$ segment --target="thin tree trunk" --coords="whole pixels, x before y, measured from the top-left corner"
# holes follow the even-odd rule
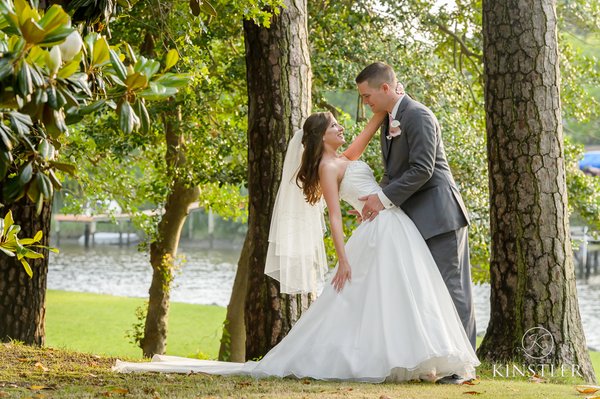
[[[526,364],[576,365],[586,380],[593,381],[595,377],[591,365],[580,320],[570,239],[563,148],[555,3],[550,0],[483,0],[484,55],[486,83],[485,88],[491,205],[490,220],[492,244],[490,267],[491,279],[491,319],[484,339],[478,351],[479,359],[495,363],[513,361]],[[543,332],[540,327],[550,332],[536,350],[529,347],[532,339],[542,338],[543,334],[531,336],[530,328]]]
[[[148,312],[146,318],[144,336],[141,340],[140,345],[146,358],[157,354],[164,354],[166,347],[168,314],[170,295],[170,285],[172,281],[174,264],[183,225],[188,215],[190,204],[198,199],[200,189],[196,186],[189,186],[187,182],[181,179],[180,170],[185,167],[185,144],[182,132],[180,130],[181,115],[178,108],[175,115],[165,115],[164,120],[165,135],[167,144],[166,160],[169,172],[173,182],[165,204],[165,212],[159,223],[157,238],[150,246],[150,261],[153,271],[152,281],[149,292]]]
[[[29,345],[43,346],[45,342],[45,304],[49,250],[44,250],[35,251],[43,253],[44,259],[27,259],[33,271],[33,277],[29,278],[20,262],[14,258],[0,253],[0,340],[5,343],[12,339],[21,341]],[[51,201],[45,202],[40,215],[36,215],[36,205],[25,197],[10,206],[16,224],[22,226],[18,237],[34,237],[38,231],[43,231],[42,245],[48,245],[51,226]],[[2,215],[8,213],[8,208]]]
[[[280,180],[283,161],[288,141],[309,114],[311,103],[311,72],[307,33],[307,13],[305,0],[286,0],[278,15],[273,17],[269,28],[260,27],[249,21],[244,21],[244,28],[249,104],[248,152],[249,172],[248,176],[249,206],[248,231],[239,265],[238,272],[225,324],[229,337],[231,358],[236,360],[256,358],[263,355],[283,338],[309,303],[308,296],[289,296],[280,294],[278,283],[264,275],[264,266],[266,257],[271,214]],[[245,323],[246,354],[242,356],[241,347],[244,339],[239,336],[242,319]],[[244,297],[239,292],[245,292],[245,304]]]
[[[227,307],[227,315],[223,327],[223,332],[221,340],[219,355],[219,360],[235,362],[245,362],[245,357],[246,333],[245,329],[244,312],[245,299],[247,294],[249,251],[253,244],[251,239],[247,236],[242,249],[239,260],[235,278],[229,303]]]

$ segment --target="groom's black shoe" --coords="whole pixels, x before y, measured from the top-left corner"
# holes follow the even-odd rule
[[[452,374],[452,375],[447,376],[437,379],[435,383],[438,384],[450,384],[459,385],[466,381],[465,380],[465,379],[460,376],[456,374]]]

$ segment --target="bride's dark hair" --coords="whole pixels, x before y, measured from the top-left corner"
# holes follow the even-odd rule
[[[303,191],[305,197],[308,203],[314,205],[321,199],[322,194],[319,182],[319,167],[324,151],[323,136],[333,118],[331,112],[315,113],[309,116],[304,123],[303,128],[303,132],[302,143],[304,147],[301,164],[298,172],[296,182]]]

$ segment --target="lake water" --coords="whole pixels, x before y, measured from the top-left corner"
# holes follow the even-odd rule
[[[148,255],[138,251],[135,247],[99,246],[86,250],[81,245],[64,243],[60,245],[61,254],[51,254],[48,276],[48,289],[96,293],[134,297],[147,297],[152,275]],[[228,303],[235,275],[240,248],[209,250],[196,243],[184,243],[180,247],[180,253],[184,256],[185,260],[175,279],[171,295],[171,301],[198,304],[214,304],[225,307]],[[588,345],[592,349],[600,350],[600,275],[594,275],[587,280],[578,280],[577,285],[581,315]],[[489,285],[474,286],[475,309],[479,335],[484,333],[489,320]]]

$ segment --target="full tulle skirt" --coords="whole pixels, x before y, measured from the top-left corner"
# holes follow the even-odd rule
[[[149,363],[133,363],[117,361],[114,370],[121,372],[199,372],[221,375],[249,375],[258,378],[272,376],[372,382],[399,381],[457,374],[465,378],[473,378],[479,362],[466,335],[451,298],[424,240],[410,218],[400,208],[392,208],[381,212],[373,221],[361,223],[346,243],[346,251],[352,270],[352,278],[338,294],[328,282],[321,294],[294,326],[286,337],[258,362],[236,363],[190,359],[168,356],[156,356]]]

